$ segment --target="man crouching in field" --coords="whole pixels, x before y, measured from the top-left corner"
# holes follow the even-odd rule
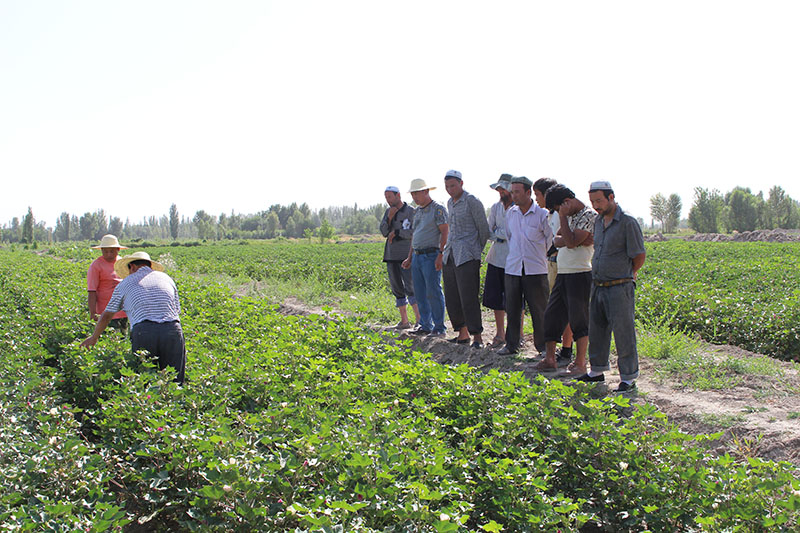
[[[177,371],[176,381],[183,384],[186,358],[184,337],[179,319],[180,305],[177,289],[174,282],[164,271],[163,265],[152,260],[146,252],[137,252],[116,261],[115,270],[122,280],[116,287],[108,304],[98,320],[93,334],[81,343],[81,347],[90,347],[95,345],[117,311],[124,309],[128,316],[131,324],[131,343],[133,351],[145,350],[158,359],[159,368],[163,370],[168,365]]]

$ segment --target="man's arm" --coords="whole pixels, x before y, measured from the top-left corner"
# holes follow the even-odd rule
[[[474,201],[470,205],[471,214],[478,230],[479,242],[482,250],[490,235],[490,231],[483,205],[478,199],[473,197]]]
[[[632,261],[633,279],[636,280],[637,278],[637,273],[645,263],[646,256],[646,252],[642,252],[642,253],[633,258]]]
[[[82,347],[91,347],[95,345],[103,331],[106,329],[113,317],[114,313],[109,311],[104,311],[98,320],[94,331],[92,335],[83,341],[80,345]]]
[[[388,237],[390,231],[390,227],[389,210],[385,211],[385,212],[380,224],[380,231],[384,237]]]
[[[561,247],[565,246],[570,249],[573,249],[584,244],[587,239],[591,234],[587,231],[579,228],[572,230],[569,226],[567,216],[559,212],[560,226],[559,234],[563,244],[559,245],[559,237],[557,236],[554,242],[556,247]]]
[[[443,252],[445,247],[448,240],[449,231],[449,227],[447,223],[443,224],[439,224],[438,227],[440,231],[440,235],[439,252],[435,261],[435,267],[437,271],[441,271],[443,264]]]

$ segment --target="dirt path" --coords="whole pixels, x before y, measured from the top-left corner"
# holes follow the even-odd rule
[[[649,402],[655,405],[683,431],[693,434],[723,432],[722,437],[717,441],[713,451],[720,454],[727,453],[737,457],[755,456],[773,460],[789,461],[800,467],[800,373],[796,364],[774,360],[782,375],[773,377],[743,375],[739,385],[721,390],[700,391],[688,389],[676,380],[662,380],[656,375],[660,361],[642,358],[636,392],[626,395],[635,403]],[[443,339],[420,338],[404,334],[400,336],[412,339],[414,348],[432,354],[433,359],[443,364],[467,364],[486,372],[494,368],[502,372],[519,371],[532,380],[540,374],[534,368],[538,360],[531,336],[527,336],[520,354],[513,356],[500,356],[492,349],[473,349],[467,346],[450,344]],[[713,357],[758,358],[762,356],[731,346],[705,345],[706,355]],[[295,299],[284,301],[280,308],[284,314],[324,314],[321,309],[309,307]],[[606,374],[606,383],[598,385],[595,389],[598,396],[612,394],[618,383],[615,358],[612,354],[612,371]],[[546,378],[568,380],[561,372],[544,374]],[[493,320],[485,316],[488,333],[494,332]],[[375,324],[374,329],[390,331],[385,325]]]

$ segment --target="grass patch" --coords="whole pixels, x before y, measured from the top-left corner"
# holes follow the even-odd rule
[[[731,415],[707,413],[702,413],[694,417],[701,422],[715,428],[730,428],[742,423],[747,419],[742,415]]]
[[[663,317],[657,320],[641,321],[638,325],[639,333],[638,344],[640,356],[657,360],[656,376],[662,381],[669,379],[678,380],[683,387],[698,390],[717,390],[735,387],[743,381],[743,376],[770,376],[781,377],[785,374],[778,361],[768,357],[734,357],[722,355],[718,356],[704,352],[702,342],[689,336],[683,331],[670,325],[674,321],[669,317]]]
[[[677,379],[683,387],[699,390],[717,390],[733,387],[742,382],[741,377],[732,373],[713,357],[703,353],[699,341],[670,326],[668,317],[655,321],[648,321],[639,324],[640,335],[637,342],[639,352],[642,357],[658,360],[655,374],[662,382],[667,379]]]
[[[800,412],[796,411],[792,411],[787,414],[787,419],[800,419]]]
[[[388,323],[396,322],[399,318],[399,314],[394,304],[394,299],[391,294],[380,291],[343,291],[332,289],[317,279],[299,280],[270,280],[257,282],[241,276],[233,277],[222,274],[202,275],[202,279],[218,283],[240,296],[259,298],[278,305],[289,299],[296,300],[310,307],[333,307],[346,313],[351,313],[361,320]],[[409,319],[414,320],[413,310],[408,306]]]
[[[727,357],[721,362],[720,366],[733,373],[743,375],[770,376],[783,376],[783,370],[775,359],[763,356],[757,357],[737,358]]]

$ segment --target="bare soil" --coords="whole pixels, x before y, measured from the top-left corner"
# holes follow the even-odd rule
[[[625,395],[635,404],[650,403],[655,405],[680,429],[691,434],[723,433],[712,445],[712,452],[719,454],[728,453],[737,457],[758,457],[778,461],[787,461],[800,466],[800,375],[797,364],[775,360],[781,371],[781,376],[771,377],[745,375],[737,386],[719,390],[700,391],[688,389],[677,380],[662,380],[655,374],[660,361],[641,358],[636,390]],[[540,375],[534,368],[539,359],[530,336],[526,338],[519,354],[512,356],[499,356],[493,348],[474,349],[464,345],[455,345],[443,339],[421,338],[401,333],[401,337],[412,338],[414,349],[431,353],[433,359],[441,363],[454,365],[467,364],[485,372],[495,369],[501,372],[519,371],[531,380]],[[732,346],[706,345],[707,354],[716,357],[759,358],[763,356]],[[599,396],[614,394],[618,381],[615,358],[612,353],[612,371],[606,374],[606,382],[595,386],[595,394]],[[321,309],[308,307],[293,298],[284,302],[279,309],[286,314],[324,314]],[[483,321],[487,325],[485,339],[489,341],[494,330],[493,320],[487,314]],[[541,374],[548,379],[569,380],[562,369],[557,373]],[[375,324],[374,329],[390,331],[385,325]]]

